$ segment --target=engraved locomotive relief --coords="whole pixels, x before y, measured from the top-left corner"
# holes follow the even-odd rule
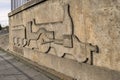
[[[14,43],[15,45],[20,46],[20,45],[24,47],[27,47],[32,49],[37,50],[42,53],[47,53],[49,54],[53,49],[54,54],[55,54],[59,57],[60,57],[64,58],[66,55],[70,55],[74,57],[74,59],[78,61],[79,62],[85,62],[87,61],[89,57],[88,58],[87,54],[91,54],[91,52],[96,52],[97,54],[98,50],[98,47],[96,45],[92,45],[89,43],[85,43],[80,41],[78,37],[72,32],[74,32],[73,29],[74,31],[74,26],[71,15],[70,14],[70,8],[69,4],[64,4],[66,5],[62,5],[64,12],[64,17],[63,21],[54,22],[50,22],[41,24],[36,23],[35,19],[33,19],[33,21],[28,22],[26,28],[25,28],[22,30],[25,35],[23,36],[25,37],[20,40],[17,38],[16,40],[16,37],[13,37]],[[39,27],[38,31],[36,32],[32,32],[32,28],[33,26],[35,27]],[[36,46],[30,47],[33,40],[34,41],[35,41]]]

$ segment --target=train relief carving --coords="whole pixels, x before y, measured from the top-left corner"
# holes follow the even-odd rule
[[[13,30],[12,28],[13,36],[13,45],[14,43],[13,49],[14,51],[19,53],[23,54],[23,51],[22,46],[23,48],[26,44],[27,43],[25,37],[26,37],[25,34],[26,34],[25,27],[24,25],[16,25],[18,26],[14,26]]]
[[[14,46],[17,46],[23,48],[31,48],[31,49],[39,51],[40,53],[44,53],[48,54],[52,51],[56,56],[63,58],[68,55],[70,55],[76,60],[79,62],[87,62],[89,60],[89,56],[88,58],[87,54],[91,54],[91,52],[98,53],[98,49],[97,45],[92,45],[92,44],[80,41],[78,37],[74,34],[74,26],[72,18],[70,14],[70,5],[68,4],[64,4],[66,5],[60,5],[63,7],[64,13],[64,17],[63,21],[54,22],[42,23],[37,23],[35,19],[32,20],[34,21],[29,21],[27,24],[27,26],[21,25],[23,26],[16,26],[19,28],[14,28],[13,31],[14,34],[13,39]],[[34,32],[33,33],[32,28],[33,26],[38,28],[39,27],[38,31]],[[37,46],[32,46],[31,43],[33,41],[34,41],[36,45]],[[22,35],[21,36],[17,35],[18,33]],[[31,46],[33,47],[30,47]]]

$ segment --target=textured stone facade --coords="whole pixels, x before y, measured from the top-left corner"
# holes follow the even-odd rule
[[[24,57],[36,62],[41,65],[51,68],[55,70],[73,77],[74,76],[71,70],[71,69],[64,70],[64,65],[66,65],[67,64],[63,64],[63,70],[61,66],[61,59],[66,60],[64,61],[66,62],[62,61],[63,63],[67,62],[65,61],[70,59],[70,64],[76,63],[77,62],[78,64],[82,62],[87,64],[91,64],[96,66],[105,67],[114,70],[120,71],[120,53],[119,49],[120,49],[119,45],[120,35],[120,2],[119,0],[33,0],[13,11],[9,13],[10,25],[10,45],[9,47],[11,51],[16,52]],[[67,63],[69,64],[69,60]],[[88,80],[92,80],[94,79],[90,79]],[[50,59],[53,58],[55,59]]]
[[[9,34],[7,33],[3,33],[5,34],[0,35],[0,49],[3,48],[4,50],[8,50],[9,46]]]

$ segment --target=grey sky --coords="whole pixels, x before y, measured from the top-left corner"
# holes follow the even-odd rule
[[[11,2],[10,4],[10,0],[0,0],[0,12],[1,10],[0,15],[0,24],[5,25],[3,26],[8,25],[8,12],[9,14],[11,7],[10,9]]]

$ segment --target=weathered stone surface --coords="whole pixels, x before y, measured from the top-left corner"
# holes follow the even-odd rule
[[[47,73],[45,71],[39,70],[39,71],[27,65],[26,64],[28,63],[25,64],[21,62],[16,60],[14,56],[11,56],[6,53],[7,52],[0,51],[0,79],[3,80],[52,80],[50,79],[55,80],[62,80],[57,77],[52,75],[53,74]]]
[[[25,47],[29,47],[29,48],[37,50],[43,53],[54,53],[56,56],[61,57],[65,57],[69,56],[69,58],[76,60],[79,62],[88,62],[88,57],[89,59],[89,63],[91,63],[91,61],[89,56],[86,56],[89,54],[90,56],[91,52],[97,52],[98,47],[93,45],[92,45],[85,41],[81,41],[79,37],[78,38],[74,32],[75,25],[74,27],[74,24],[73,17],[71,14],[71,12],[72,8],[70,3],[68,2],[70,1],[55,1],[50,0],[39,4],[34,7],[32,7],[29,9],[25,10],[10,17],[11,25],[12,26],[14,26],[10,28],[12,29],[11,35],[13,43],[11,41],[11,45],[14,45],[20,48]],[[45,9],[47,10],[43,11],[41,11]],[[11,23],[15,21],[17,22],[13,23]],[[32,10],[32,14],[31,12]],[[12,48],[11,49],[12,51]],[[60,50],[61,49],[63,50]]]
[[[28,48],[25,48],[25,52],[26,51],[24,55],[24,57],[31,60],[35,62],[39,62],[37,63],[41,65],[48,66],[50,68],[62,73],[68,76],[70,76],[74,78],[74,79],[81,80],[119,80],[120,78],[120,73],[116,71],[110,70],[105,68],[95,67],[97,66],[92,66],[87,64],[79,63],[75,61],[68,59],[63,58],[59,58],[56,56],[55,56],[48,54],[39,53],[38,51],[34,51]],[[28,52],[30,53],[27,53]]]
[[[5,50],[9,49],[9,34],[7,33],[0,35],[0,48],[4,48]]]
[[[10,50],[13,51],[13,46],[15,46],[23,49],[24,54],[23,57],[25,57],[40,64],[53,69],[62,73],[68,74],[68,75],[73,77],[76,75],[70,75],[74,73],[70,68],[66,70],[67,67],[63,67],[64,69],[60,66],[59,62],[54,64],[54,61],[63,58],[67,59],[71,59],[71,61],[75,61],[75,59],[78,63],[82,62],[92,64],[97,66],[104,67],[114,70],[120,71],[120,57],[119,53],[120,46],[119,48],[120,32],[119,28],[120,26],[120,20],[119,16],[120,12],[120,2],[117,0],[49,0],[42,2],[37,1],[39,0],[35,0],[36,2],[36,6],[34,1],[31,1],[34,3],[30,3],[30,2],[15,10],[9,14],[10,22]],[[50,57],[45,57],[43,56],[44,54],[49,56]],[[94,78],[91,78],[91,80],[97,79],[98,77]],[[54,60],[49,60],[49,58],[53,58]],[[24,28],[20,27],[21,24]],[[54,58],[50,56],[54,56],[56,58]],[[80,73],[75,73],[76,74],[80,75],[78,74]],[[76,67],[74,67],[75,69],[76,71]],[[87,72],[85,74],[83,73],[85,76]],[[88,78],[84,79],[88,80]],[[33,5],[31,6],[28,5]],[[37,56],[36,54],[37,51]],[[63,62],[64,64],[64,59]]]

